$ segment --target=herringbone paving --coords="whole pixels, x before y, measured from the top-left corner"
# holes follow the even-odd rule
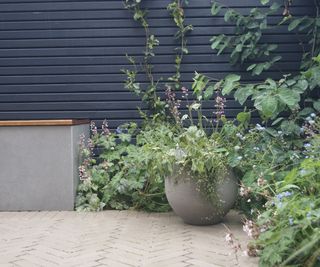
[[[56,212],[0,212],[0,266],[18,266],[25,267],[42,266],[46,267],[55,266],[75,266],[96,267],[100,266],[121,267],[187,267],[196,266],[200,267],[237,266],[250,267],[257,266],[257,260],[243,256],[239,254],[237,259],[225,241],[226,228],[221,224],[202,227],[186,225],[176,216],[172,213],[147,213],[128,211],[107,211],[96,213]],[[231,213],[226,218],[224,222],[241,241],[245,243],[247,238],[243,232],[239,217],[235,213]]]

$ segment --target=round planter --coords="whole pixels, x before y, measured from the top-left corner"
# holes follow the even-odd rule
[[[168,201],[175,213],[183,219],[185,223],[196,225],[210,225],[219,223],[233,206],[236,200],[238,192],[238,187],[237,180],[232,171],[226,172],[221,182],[217,184],[217,195],[220,203],[213,203],[207,200],[197,189],[197,187],[191,176],[186,171],[180,171],[171,176],[166,178],[165,183],[165,190]]]

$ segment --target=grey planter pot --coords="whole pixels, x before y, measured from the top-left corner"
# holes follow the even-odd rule
[[[212,203],[203,197],[203,195],[197,190],[196,185],[190,175],[183,171],[165,179],[165,190],[168,201],[175,213],[183,219],[185,223],[196,225],[210,225],[219,223],[233,206],[236,200],[238,192],[238,187],[237,180],[232,171],[225,173],[224,177],[218,185],[217,192],[220,203]]]

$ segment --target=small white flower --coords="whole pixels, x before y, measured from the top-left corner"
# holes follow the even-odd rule
[[[259,131],[261,131],[265,130],[265,127],[262,127],[259,123],[258,125],[257,123],[255,128]]]
[[[240,194],[239,192],[240,196],[244,196],[245,194],[245,190],[242,186],[240,189]]]
[[[231,233],[227,233],[229,234],[226,234],[225,239],[228,244],[233,244],[233,237]]]

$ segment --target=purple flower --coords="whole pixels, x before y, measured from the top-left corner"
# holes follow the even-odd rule
[[[165,91],[166,97],[167,98],[166,101],[169,107],[169,109],[173,117],[176,121],[176,122],[180,121],[180,114],[179,109],[181,105],[181,100],[177,100],[176,98],[176,94],[173,92],[171,87],[169,86],[167,86]]]
[[[285,197],[288,197],[292,195],[292,193],[288,191],[287,191],[283,193]]]
[[[215,99],[215,105],[216,111],[214,112],[215,116],[216,114],[217,120],[221,119],[221,117],[225,114],[224,110],[225,108],[226,98],[220,97],[222,96],[217,95]]]
[[[181,89],[182,93],[182,98],[187,98],[188,96],[188,89],[186,87],[182,87]]]
[[[122,129],[119,127],[117,127],[116,132],[118,134],[122,134]]]
[[[110,134],[110,130],[109,129],[107,120],[105,119],[102,124],[102,133],[105,135],[109,135]]]
[[[276,196],[279,201],[281,201],[283,197],[288,197],[292,195],[292,192],[286,191],[277,195]]]

